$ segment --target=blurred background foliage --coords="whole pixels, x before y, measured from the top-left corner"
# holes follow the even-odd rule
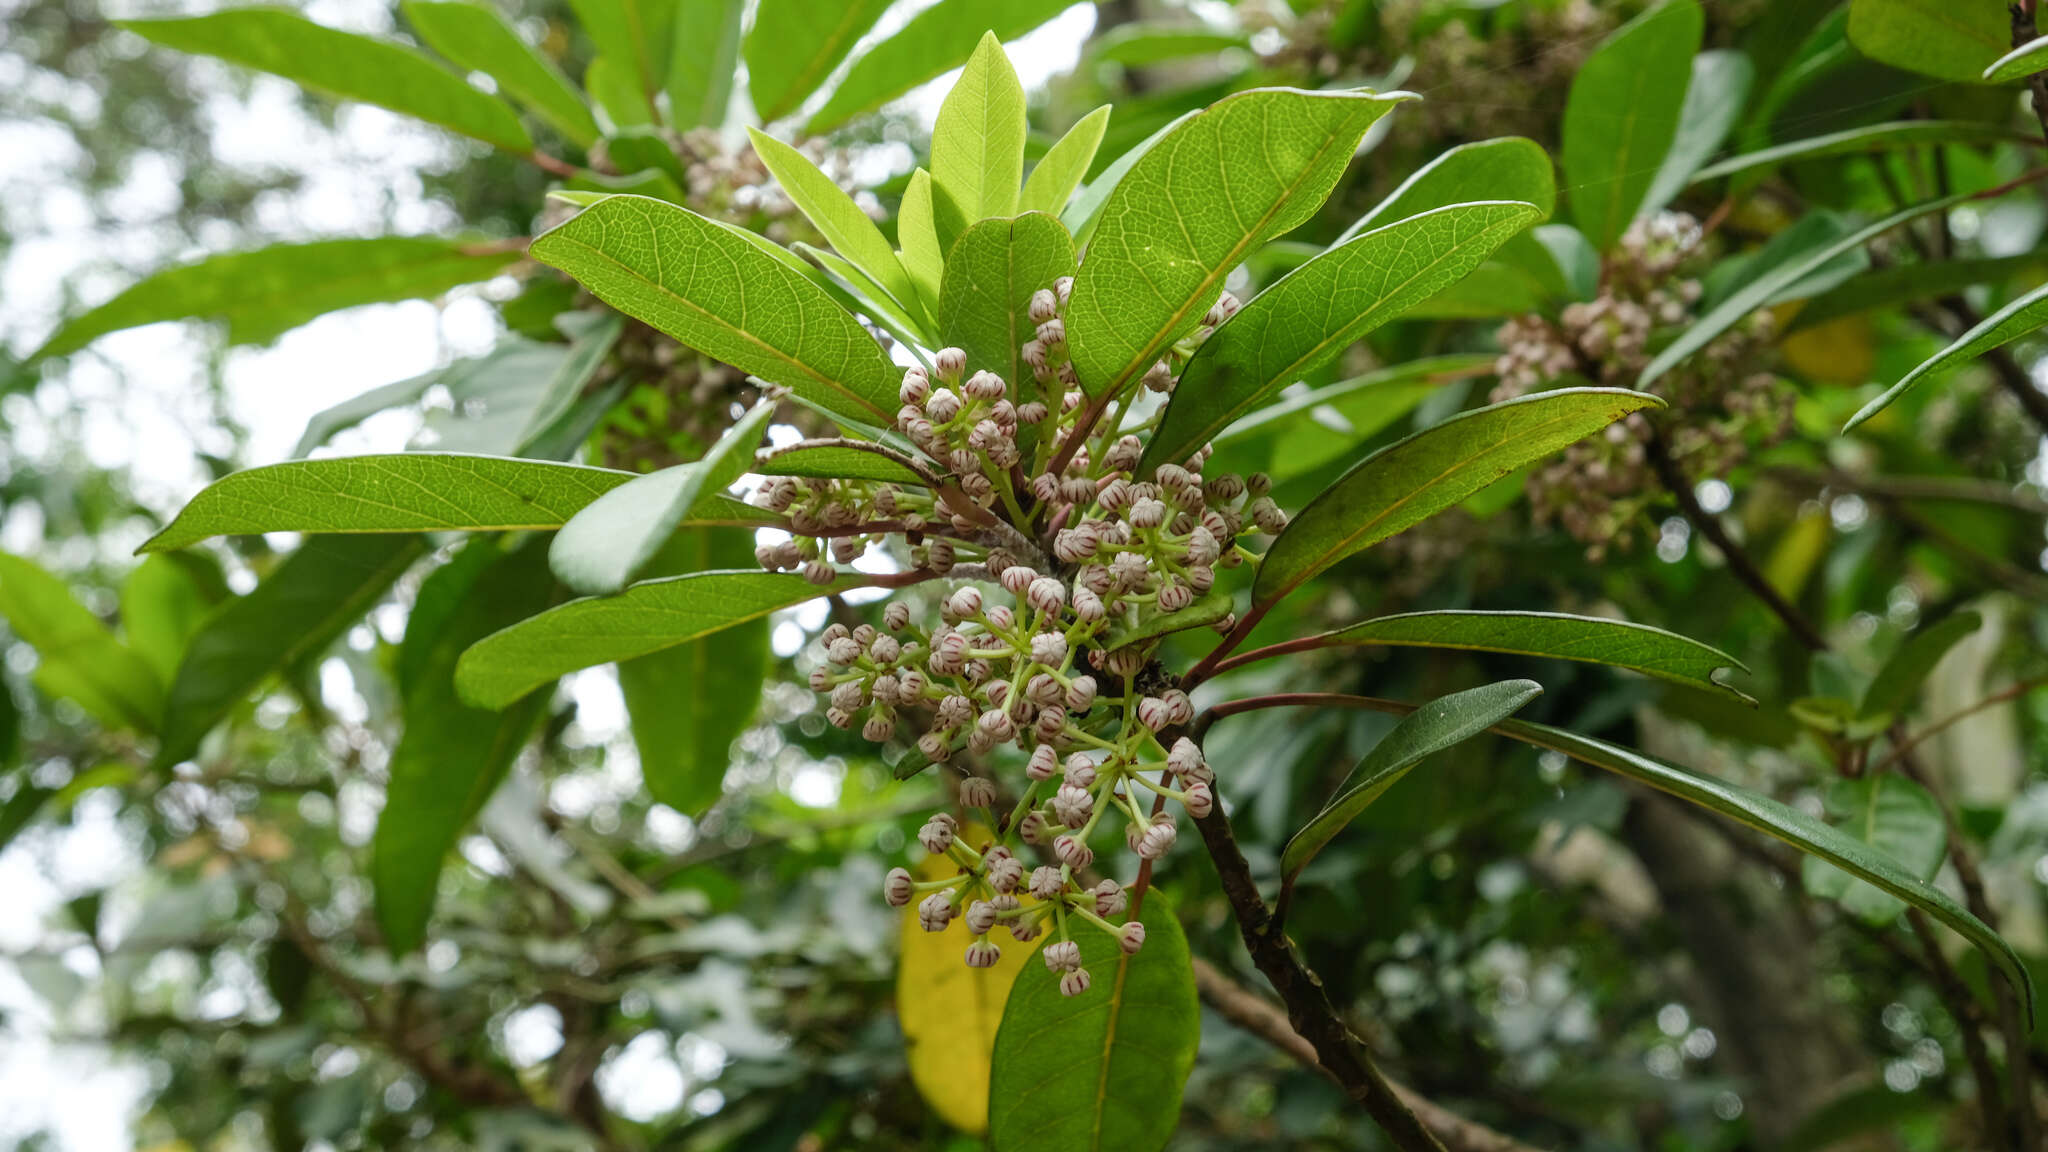
[[[899,920],[878,894],[941,782],[895,783],[867,746],[826,725],[798,653],[824,611],[779,619],[758,713],[733,742],[719,800],[695,819],[648,799],[619,686],[608,669],[574,676],[443,872],[428,946],[394,957],[369,916],[369,846],[404,709],[394,679],[423,563],[232,708],[190,761],[158,764],[151,742],[54,689],[29,642],[9,643],[0,680],[0,1141],[24,1147],[974,1149],[912,1083],[895,1009]],[[2045,201],[2033,192],[1934,214],[1876,239],[1830,281],[1779,304],[1718,366],[1682,372],[1670,433],[1685,473],[1675,490],[1630,439],[1518,477],[1350,563],[1288,606],[1275,634],[1431,607],[1536,608],[1618,615],[1704,639],[1744,660],[1755,707],[1598,668],[1404,648],[1323,652],[1240,673],[1237,689],[1348,691],[1413,700],[1519,674],[1547,687],[1528,717],[1601,735],[1834,817],[1872,809],[1873,768],[1939,803],[1904,814],[1894,852],[1921,852],[2048,976],[2048,535],[2038,344],[2026,339],[1839,436],[1846,418],[1960,331],[2042,281]],[[1289,923],[1306,959],[1406,1083],[1537,1148],[1676,1150],[2007,1147],[2014,1099],[2037,1100],[2048,1027],[2012,1048],[1977,957],[1895,908],[1870,908],[1748,831],[1521,746],[1481,739],[1419,770],[1318,858]],[[248,537],[139,563],[128,554],[206,478],[289,455],[274,408],[304,374],[393,387],[316,419],[301,448],[430,443],[512,453],[536,374],[558,370],[585,302],[565,282],[528,266],[427,303],[373,306],[319,340],[246,351],[213,327],[150,328],[14,371],[0,409],[0,548],[41,565],[168,681],[196,631],[275,572],[296,541]],[[0,0],[1,347],[20,363],[58,323],[152,270],[194,255],[337,234],[532,235],[557,172],[212,61],[151,49],[76,0]],[[1452,147],[1517,134],[1558,155],[1567,91],[1591,52],[1646,4],[1457,0],[1111,0],[1070,10],[1016,3],[1026,72],[1040,144],[1112,102],[1105,160],[1225,93],[1259,85],[1408,87],[1425,98],[1390,118],[1321,218],[1245,267],[1245,289],[1277,277]],[[1708,234],[1683,268],[1663,263],[1648,229],[1567,296],[1648,308],[1653,352],[1688,318],[1687,279],[1710,307],[1790,234],[2012,179],[2041,161],[2042,139],[2020,89],[1916,73],[1852,37],[1850,6],[1813,0],[1707,3],[1708,69],[1745,62],[1723,155],[1918,119],[1973,125],[1970,141],[1809,155],[1676,189],[1670,235]],[[1475,289],[1376,333],[1313,387],[1369,379],[1309,401],[1309,429],[1248,431],[1220,447],[1228,466],[1271,470],[1284,505],[1297,506],[1361,453],[1514,386],[1514,360],[1544,368],[1543,335],[1593,323],[1490,264]],[[1218,1010],[1208,1012],[1175,1149],[1374,1149],[1382,1139],[1333,1088]],[[1392,722],[1379,715],[1272,711],[1220,723],[1208,747],[1256,871],[1271,876],[1279,846]],[[640,471],[693,458],[753,393],[740,376],[629,324],[585,382],[608,406],[589,437],[593,460]],[[671,123],[654,170],[694,207],[787,240],[805,237],[739,138]],[[820,137],[816,152],[887,207],[922,149],[934,100],[924,86]],[[1160,874],[1213,978],[1257,990],[1211,869],[1189,850]],[[527,4],[505,14],[571,77],[597,55],[573,5]],[[1714,523],[1825,647],[1803,644],[1701,529]],[[322,0],[307,15],[364,32],[408,35],[402,11]],[[582,160],[614,184],[640,178],[610,117]],[[1861,706],[1886,667],[1897,689],[1880,711]],[[27,642],[19,574],[4,611]],[[1598,375],[1573,355],[1539,376]]]

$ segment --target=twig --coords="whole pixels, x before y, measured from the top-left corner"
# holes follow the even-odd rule
[[[537,150],[527,154],[527,159],[541,169],[553,175],[566,179],[573,178],[580,174],[577,167],[551,155]]]
[[[2032,0],[2020,0],[2009,5],[2011,36],[2011,46],[2016,49],[2036,39],[2038,34]],[[2044,139],[2048,139],[2048,74],[2037,71],[2027,78],[2032,107],[2042,128]]]
[[[2048,678],[2036,678],[2020,682],[1956,711],[1913,734],[1902,742],[1896,742],[1892,752],[1871,771],[1878,772],[1888,769],[1933,736],[1974,714],[2022,696],[2035,689],[2048,684]]]
[[[1936,990],[1958,1020],[1967,1060],[1977,1083],[1977,1093],[1984,1124],[1986,1142],[2004,1143],[2004,1105],[2000,1085],[1981,1035],[1977,1029],[1961,1025],[1965,1015],[1955,1005],[1976,1003],[1967,988],[1940,949],[1938,940],[1927,917],[1918,908],[1908,908],[1908,921],[1927,958],[1928,968],[1935,976]]]

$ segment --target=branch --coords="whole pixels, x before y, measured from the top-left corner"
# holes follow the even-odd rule
[[[2011,24],[2011,46],[2016,49],[2038,38],[2032,0],[2022,0],[2009,5]],[[2037,71],[2027,78],[2032,107],[2042,128],[2044,139],[2048,139],[2048,75]]]

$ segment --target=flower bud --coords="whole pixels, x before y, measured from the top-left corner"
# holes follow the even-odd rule
[[[1048,352],[1044,343],[1035,338],[1024,343],[1020,349],[1020,358],[1031,368],[1036,375],[1044,372],[1048,364]]]
[[[1026,597],[1029,604],[1040,612],[1050,615],[1059,613],[1064,605],[1066,598],[1066,587],[1057,579],[1052,577],[1040,577],[1031,581],[1027,588]]]
[[[1049,673],[1039,673],[1032,676],[1026,684],[1025,691],[1027,697],[1034,703],[1043,707],[1052,707],[1061,704],[1064,698],[1064,691],[1058,681]]]
[[[1064,767],[1064,779],[1067,785],[1082,789],[1090,788],[1098,777],[1098,766],[1086,753],[1076,752],[1067,758]]]
[[[1138,464],[1143,452],[1143,445],[1135,435],[1126,435],[1119,438],[1110,448],[1104,456],[1104,466],[1107,470],[1127,472],[1133,470]]]
[[[1008,389],[1002,378],[991,372],[982,370],[974,373],[961,388],[964,394],[975,399],[990,401],[1001,399]]]
[[[1059,868],[1048,865],[1035,868],[1030,874],[1028,889],[1031,895],[1042,900],[1048,900],[1057,897],[1062,890],[1065,883]]]
[[[1133,920],[1123,925],[1119,932],[1119,943],[1122,950],[1126,955],[1136,955],[1143,947],[1146,937],[1146,931],[1143,922]]]
[[[1210,784],[1197,780],[1186,786],[1183,802],[1190,815],[1197,819],[1206,818],[1213,809],[1214,797]]]
[[[1087,712],[1093,705],[1097,690],[1097,681],[1091,676],[1083,674],[1073,678],[1068,685],[1066,705],[1069,710],[1078,714]]]
[[[885,877],[884,892],[886,902],[891,906],[899,908],[907,906],[914,893],[914,883],[911,874],[904,868],[898,867],[891,870]]]
[[[939,932],[945,929],[956,913],[945,891],[929,893],[917,908],[921,927],[928,932]]]
[[[1039,401],[1029,401],[1018,406],[1016,413],[1016,418],[1019,423],[1026,425],[1037,425],[1043,422],[1048,416],[1049,412],[1046,404]]]
[[[949,347],[938,350],[934,355],[933,361],[934,370],[941,379],[950,382],[956,380],[965,370],[967,359],[966,351],[956,347]]]
[[[953,567],[955,562],[955,548],[949,541],[937,540],[929,544],[925,566],[940,576],[947,574]]]
[[[1038,578],[1036,570],[1025,565],[1017,564],[1004,569],[999,576],[999,582],[1013,596],[1022,597],[1032,582]]]
[[[977,616],[981,613],[983,600],[980,591],[976,588],[970,586],[957,589],[947,601],[947,609],[956,618],[963,619]]]
[[[1127,834],[1127,842],[1135,854],[1144,859],[1157,860],[1171,850],[1178,835],[1170,817],[1162,813],[1160,817],[1141,830],[1134,824]]]
[[[827,660],[834,665],[845,666],[853,664],[861,655],[861,646],[848,635],[842,635],[827,642],[825,652]]]
[[[1185,776],[1201,768],[1204,763],[1202,751],[1192,740],[1186,737],[1178,738],[1169,751],[1167,759],[1168,771],[1177,776]]]
[[[1086,868],[1094,860],[1094,854],[1084,841],[1073,835],[1069,834],[1057,837],[1054,843],[1055,854],[1064,864],[1076,870]]]
[[[1194,589],[1187,583],[1175,581],[1161,585],[1156,598],[1158,608],[1164,613],[1178,612],[1190,606],[1195,598]]]
[[[997,792],[994,782],[984,777],[967,777],[961,781],[959,789],[959,802],[966,807],[988,808],[996,802]]]
[[[1238,312],[1241,306],[1237,298],[1228,291],[1223,291],[1205,315],[1203,323],[1211,328],[1219,326],[1226,322]]]
[[[991,710],[983,713],[978,722],[978,729],[987,734],[989,738],[998,743],[1006,742],[1015,736],[1015,724],[1006,712],[1001,710]]]
[[[1066,334],[1063,321],[1056,316],[1039,324],[1035,333],[1037,341],[1047,348],[1055,350],[1063,348],[1066,342]]]
[[[1056,972],[1067,972],[1078,968],[1081,962],[1079,943],[1069,940],[1048,943],[1041,951],[1042,959],[1049,970]]]
[[[954,841],[955,833],[951,823],[932,819],[920,828],[918,836],[921,845],[930,853],[935,855],[944,853]]]
[[[906,405],[922,405],[930,394],[930,382],[922,368],[914,367],[906,371],[899,392],[899,400]]]
[[[1057,754],[1050,745],[1040,744],[1032,753],[1026,769],[1027,776],[1034,781],[1044,781],[1052,778],[1057,766]]]
[[[832,686],[830,670],[824,666],[819,666],[811,669],[808,675],[809,686],[815,693],[828,693]]]
[[[1270,535],[1277,535],[1285,529],[1288,523],[1287,516],[1270,497],[1260,497],[1251,504],[1247,511],[1254,524],[1264,533]]]
[[[1142,384],[1147,390],[1162,394],[1167,394],[1173,391],[1177,382],[1166,362],[1158,361],[1143,375]]]
[[[805,565],[804,571],[805,579],[810,583],[817,586],[823,586],[830,585],[836,577],[836,572],[832,565],[822,560],[814,560]]]
[[[1057,706],[1049,706],[1041,709],[1035,721],[1034,733],[1039,741],[1047,743],[1060,741],[1066,727],[1066,714],[1064,708]]]
[[[950,758],[951,752],[950,743],[946,737],[938,732],[929,732],[919,738],[917,745],[920,753],[928,760],[934,762],[943,762]]]
[[[936,424],[944,424],[957,417],[961,409],[961,399],[949,389],[941,388],[932,392],[925,403],[925,415]]]
[[[1019,837],[1026,843],[1037,845],[1045,843],[1049,829],[1048,824],[1041,811],[1034,809],[1027,813],[1018,825]]]
[[[1098,916],[1107,917],[1121,914],[1127,906],[1127,899],[1120,885],[1113,879],[1104,878],[1090,891],[1094,901],[1095,912]]]
[[[1086,969],[1076,968],[1063,974],[1060,980],[1060,990],[1063,995],[1069,997],[1077,996],[1087,991],[1092,980]]]
[[[1054,281],[1053,289],[1060,307],[1064,308],[1068,304],[1074,283],[1074,278],[1070,276],[1061,276]]]
[[[862,729],[863,738],[873,743],[883,743],[893,736],[895,729],[894,718],[878,708],[865,722]]]
[[[865,704],[865,692],[859,681],[847,681],[839,684],[832,690],[830,698],[832,706],[847,711],[857,710]]]
[[[1078,583],[1072,592],[1072,606],[1076,620],[1089,625],[1106,619],[1107,610],[1100,597],[1091,589]]]
[[[1059,301],[1053,291],[1041,288],[1033,294],[1029,303],[1029,315],[1034,324],[1042,324],[1058,315]]]
[[[1074,529],[1062,529],[1055,535],[1054,552],[1057,558],[1065,563],[1077,563],[1094,555],[1099,545],[1099,540],[1095,533],[1083,527]]]
[[[1139,701],[1136,714],[1139,724],[1153,732],[1158,732],[1170,726],[1170,708],[1166,701],[1157,697],[1147,696]]]
[[[1007,853],[1000,857],[993,857],[987,860],[987,877],[990,884],[998,893],[1006,894],[1014,892],[1022,881],[1024,874],[1023,863]]]
[[[969,945],[965,954],[966,964],[972,968],[990,968],[995,966],[1000,957],[1000,949],[994,943],[984,940],[976,940]]]
[[[1084,788],[1069,782],[1061,785],[1054,795],[1053,808],[1061,823],[1070,828],[1080,828],[1086,823],[1093,808],[1093,795]]]
[[[1184,725],[1193,721],[1194,711],[1192,702],[1187,693],[1179,689],[1170,689],[1161,694],[1161,698],[1168,707],[1168,718],[1170,723],[1176,725]]]
[[[1030,941],[1036,938],[1042,931],[1040,924],[1036,921],[1019,918],[1009,922],[1008,929],[1014,940],[1021,943]]]
[[[1032,636],[1031,649],[1032,659],[1038,663],[1055,668],[1063,665],[1069,652],[1066,637],[1060,632],[1046,632]]]
[[[977,936],[984,935],[994,927],[997,921],[997,909],[987,901],[975,900],[968,905],[962,919],[970,932]]]
[[[987,609],[984,616],[991,629],[998,631],[1006,631],[1014,627],[1015,619],[1012,609],[1003,605],[997,605]]]

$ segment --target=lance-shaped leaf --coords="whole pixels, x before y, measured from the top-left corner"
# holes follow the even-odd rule
[[[1906,208],[1847,234],[1829,239],[1824,232],[1815,232],[1812,245],[1783,259],[1750,278],[1691,325],[1647,365],[1638,379],[1638,386],[1647,386],[1754,311],[1818,270],[1894,227],[1965,201],[1970,194],[1960,193]]]
[[[1562,165],[1570,186],[1574,221],[1598,250],[1605,251],[1620,237],[1643,204],[1677,133],[1688,87],[1673,80],[1688,76],[1703,34],[1703,15],[1696,0],[1668,0],[1624,25],[1584,62],[1573,82],[1567,99],[1562,130]]]
[[[1966,332],[1952,343],[1913,369],[1879,396],[1863,406],[1844,426],[1845,433],[1865,422],[1922,382],[1967,363],[1974,359],[2039,329],[2048,322],[2048,285],[2043,285],[2013,301]]]
[[[1019,202],[1021,211],[1041,211],[1057,214],[1063,211],[1092,164],[1112,114],[1112,106],[1103,104],[1077,122],[1039,160],[1026,180]]]
[[[622,56],[600,53],[586,67],[583,82],[585,87],[614,129],[655,125],[657,117],[649,92],[641,86],[636,64],[630,55]]]
[[[788,196],[838,253],[878,283],[895,301],[908,307],[918,300],[906,271],[873,221],[834,180],[793,147],[750,126],[749,133],[756,152]]]
[[[1091,394],[1117,393],[1132,384],[1201,319],[1223,288],[1224,280],[1254,249],[1307,221],[1329,194],[1370,126],[1410,94],[1262,89],[1233,95],[1179,122],[1119,179],[1104,204],[1066,312],[1067,335],[1082,383]]]
[[[1931,881],[1943,862],[1947,841],[1947,830],[1940,806],[1924,788],[1897,773],[1884,773],[1859,779],[1835,781],[1827,790],[1826,805],[1832,823],[1843,833],[1899,863],[1907,873],[1922,881]],[[1802,882],[1809,895],[1838,901],[1850,913],[1872,924],[1887,924],[1905,908],[1905,902],[1812,856],[1802,862]]]
[[[1141,919],[1148,932],[1143,949],[1128,957],[1102,934],[1082,928],[1092,984],[1083,994],[1066,998],[1059,990],[1060,974],[1031,964],[1013,986],[995,1042],[990,1083],[990,1134],[995,1146],[1007,1152],[1071,1152],[1078,1149],[1124,1152],[1159,1152],[1177,1126],[1181,1097],[1200,1036],[1199,1010],[1187,942],[1163,894],[1154,889],[1144,896]]]
[[[1111,195],[1129,172],[1152,148],[1201,111],[1194,108],[1159,128],[1138,144],[1126,150],[1099,173],[1060,213],[1062,222],[1068,227],[1078,245],[1085,246],[1091,238]]]
[[[190,640],[169,694],[157,763],[170,765],[191,757],[208,730],[266,680],[325,649],[343,630],[362,616],[425,550],[424,542],[416,535],[313,536],[275,568],[248,594],[221,607]]]
[[[1554,208],[1556,192],[1552,160],[1539,144],[1522,137],[1505,137],[1463,144],[1447,150],[1405,179],[1392,193],[1342,233],[1333,248],[1366,231],[1447,206],[1480,202],[1519,201],[1534,205],[1547,218]]]
[[[941,292],[945,256],[937,230],[931,176],[925,168],[916,168],[910,177],[899,208],[897,223],[900,261],[917,288],[921,304],[927,315],[936,312]]]
[[[156,674],[161,685],[174,679],[186,645],[213,607],[229,598],[224,576],[215,561],[201,552],[148,556],[123,582],[120,605],[121,622],[130,648],[142,656]]]
[[[1072,0],[942,0],[918,13],[896,33],[875,46],[856,61],[805,126],[805,134],[818,135],[836,127],[964,64],[986,32],[1005,42],[1016,39],[1070,8]]]
[[[601,495],[571,517],[552,541],[548,560],[557,577],[570,588],[585,595],[608,595],[619,591],[654,557],[704,495],[720,492],[745,473],[776,405],[764,401],[734,424],[698,461],[639,476]]]
[[[1361,235],[1307,262],[1252,299],[1211,335],[1187,366],[1147,449],[1141,471],[1189,456],[1239,418],[1273,399],[1282,389],[1332,361],[1368,333],[1466,275],[1503,244],[1542,215],[1535,206],[1515,201],[1455,205],[1402,219]]]
[[[286,462],[232,473],[199,492],[166,528],[141,546],[138,552],[160,552],[184,547],[209,537],[273,532],[360,533],[538,530],[558,527],[597,497],[633,479],[630,473],[566,464],[488,456],[427,453],[402,453]]]
[[[163,714],[164,684],[143,656],[122,643],[98,617],[71,595],[63,581],[27,559],[0,552],[0,614],[16,636],[37,653],[36,683],[50,696],[72,700],[105,726],[155,732]]]
[[[1722,145],[1742,114],[1755,74],[1748,56],[1735,50],[1702,52],[1692,60],[1691,78],[1674,138],[1639,212],[1652,214],[1668,205],[1688,184],[1693,175]]]
[[[635,98],[643,104],[664,85],[668,74],[669,54],[675,44],[675,23],[679,0],[569,0],[579,25],[595,46],[597,56],[608,61],[619,70],[619,87],[629,87],[639,95]],[[703,45],[691,45],[691,51],[703,52]]]
[[[2048,69],[2048,37],[2038,37],[2006,54],[1987,67],[1982,74],[1983,81],[1996,83],[2027,78],[2034,74]]]
[[[1230,615],[1234,605],[1233,595],[1219,587],[1213,587],[1186,607],[1171,613],[1151,611],[1134,621],[1113,618],[1101,641],[1101,647],[1106,651],[1124,648],[1172,633],[1211,625]]]
[[[985,34],[941,106],[932,132],[931,167],[939,237],[949,251],[967,227],[989,217],[1006,217],[1016,213],[1026,134],[1026,104],[1022,86],[997,37]]]
[[[1934,917],[1980,948],[2021,995],[2031,1015],[2034,993],[2030,977],[2015,951],[1999,935],[1945,893],[1915,875],[1890,856],[1780,802],[1707,776],[1697,775],[1642,754],[1589,737],[1546,726],[1510,719],[1495,726],[1501,734],[1572,757],[1595,767],[1620,774],[1761,831],[1809,855],[1815,856]]]
[[[765,454],[755,462],[753,470],[764,475],[871,480],[913,486],[926,486],[925,478],[896,459],[893,453],[878,446],[857,442],[835,443],[798,443]]]
[[[740,49],[742,20],[746,6],[743,0],[676,0],[675,43],[671,52],[666,87],[670,100],[670,125],[681,130],[700,126],[717,127],[726,121],[729,98],[734,87]]]
[[[545,701],[539,697],[505,713],[466,706],[455,695],[452,671],[469,643],[546,607],[551,591],[542,541],[530,540],[508,555],[497,555],[498,542],[479,539],[466,546],[489,562],[454,562],[437,569],[422,586],[421,596],[449,604],[449,612],[410,618],[404,645],[417,659],[402,701],[404,729],[389,762],[385,801],[372,841],[371,876],[377,918],[389,948],[400,955],[423,944],[445,858],[502,780],[530,736]]]
[[[616,596],[573,600],[487,637],[466,651],[457,669],[457,684],[464,700],[481,707],[500,708],[569,672],[658,652],[860,583],[852,579],[818,587],[800,576],[754,571],[721,570],[637,583]]]
[[[2010,17],[2002,4],[1954,4],[1941,0],[1851,0],[1847,28],[1848,39],[1856,49],[1873,60],[1919,74],[1952,81],[1978,82],[2011,46]]]
[[[329,28],[282,9],[232,8],[194,17],[119,21],[119,25],[167,48],[215,57],[282,77],[329,96],[373,104],[456,131],[512,152],[524,154],[532,151],[532,140],[508,104],[470,85],[463,77],[407,47]]]
[[[1823,134],[1736,155],[1698,170],[1689,180],[1695,184],[1745,172],[1798,161],[1835,156],[1874,153],[1920,145],[1963,145],[2021,141],[2022,135],[2002,126],[1972,121],[1915,120],[1878,124]]]
[[[971,226],[954,245],[946,261],[938,315],[941,340],[967,351],[968,363],[1001,375],[1019,395],[1035,395],[1039,389],[1021,356],[1022,345],[1034,338],[1035,325],[1028,310],[1034,292],[1051,288],[1057,278],[1074,275],[1077,265],[1072,242],[1063,225],[1049,214],[1033,212],[1012,218],[984,220]]]
[[[861,37],[890,5],[890,0],[761,0],[743,46],[753,104],[762,121],[773,121],[792,112],[821,85]]]
[[[1087,50],[1090,63],[1110,62],[1133,68],[1196,56],[1207,58],[1234,49],[1249,49],[1249,39],[1242,33],[1179,24],[1157,23],[1132,23],[1119,26],[1091,42]]]
[[[2029,252],[2012,256],[1907,263],[1868,271],[1823,294],[1812,298],[1793,315],[1789,331],[1795,332],[1846,316],[1877,309],[1934,299],[1986,284],[2001,283],[2023,272],[2036,281],[2048,266],[2048,253]]]
[[[1320,850],[1424,758],[1465,741],[1509,717],[1543,692],[1541,685],[1529,680],[1510,680],[1448,695],[1423,705],[1407,715],[1362,758],[1328,805],[1286,843],[1281,862],[1282,881],[1289,886]]]
[[[225,321],[230,344],[264,343],[327,312],[358,305],[434,296],[460,285],[490,279],[517,258],[517,254],[457,241],[396,236],[294,243],[214,256],[156,273],[62,326],[33,357],[69,355],[106,333],[175,319]]]
[[[1460,502],[1527,463],[1533,462],[1635,411],[1662,404],[1654,397],[1620,389],[1556,389],[1461,414],[1368,456],[1302,509],[1265,554],[1254,587],[1254,606],[1269,605],[1331,565]]]
[[[491,76],[504,93],[524,104],[582,149],[590,147],[598,138],[597,124],[582,96],[554,62],[529,45],[496,10],[471,0],[404,0],[401,7],[408,23],[431,48],[460,67]]]
[[[1983,618],[1977,612],[1965,610],[1957,612],[1918,632],[1903,643],[1883,665],[1864,693],[1859,711],[1861,717],[1873,717],[1884,714],[1899,715],[1909,707],[1924,682],[1950,650],[1981,627]]]
[[[1717,673],[1726,667],[1748,671],[1742,663],[1726,653],[1689,638],[1646,625],[1617,620],[1543,612],[1444,610],[1401,614],[1377,618],[1324,634],[1320,639],[1332,643],[1461,649],[1560,659],[1618,667],[1697,688],[1720,690],[1749,699],[1718,679]]]
[[[737,233],[682,208],[644,197],[613,195],[533,241],[533,258],[569,273],[606,303],[650,324],[692,348],[804,396],[837,413],[880,424],[892,422],[900,373],[866,329],[799,271]]]

